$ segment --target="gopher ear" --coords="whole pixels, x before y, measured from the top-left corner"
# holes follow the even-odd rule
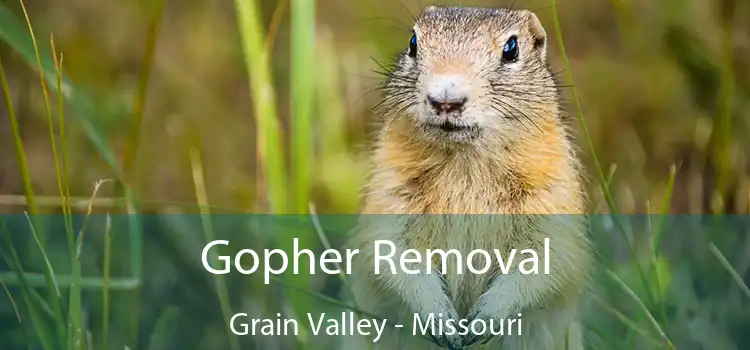
[[[541,57],[546,58],[547,40],[547,35],[545,30],[537,16],[532,12],[528,11],[527,14],[527,22],[528,30],[532,37],[532,43],[535,50],[539,50]]]

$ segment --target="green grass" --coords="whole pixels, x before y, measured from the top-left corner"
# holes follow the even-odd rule
[[[286,181],[287,175],[282,144],[281,128],[278,118],[276,103],[276,96],[269,68],[269,49],[264,40],[263,28],[259,25],[260,21],[260,15],[257,8],[258,4],[254,1],[235,0],[235,4],[241,40],[241,46],[244,54],[245,64],[250,83],[256,122],[257,154],[259,161],[259,167],[267,190],[262,202],[268,202],[268,212],[275,213],[288,213]]]
[[[313,214],[313,223],[295,232],[266,232],[267,236],[247,238],[252,244],[290,247],[294,234],[304,247],[333,247],[340,243],[323,229],[316,211],[318,198],[334,211],[351,212],[358,206],[359,165],[351,156],[349,108],[341,68],[352,60],[342,55],[329,29],[317,25],[320,4],[307,0],[293,0],[277,3],[267,30],[264,26],[265,9],[259,1],[235,0],[237,38],[250,100],[255,133],[253,140],[258,172],[256,197],[249,208],[229,207],[210,194],[227,189],[222,181],[208,181],[225,170],[212,168],[211,153],[199,129],[194,133],[185,156],[194,202],[150,198],[141,173],[148,166],[139,154],[152,145],[145,143],[153,75],[158,63],[156,55],[165,8],[163,1],[158,0],[146,7],[145,36],[131,105],[116,106],[111,114],[126,121],[124,142],[117,147],[101,123],[101,105],[69,78],[63,68],[63,56],[50,35],[50,48],[37,42],[32,19],[20,1],[26,25],[9,9],[16,4],[0,4],[0,38],[38,75],[58,195],[41,195],[34,185],[44,174],[31,174],[28,156],[2,59],[0,63],[0,76],[23,196],[0,195],[0,204],[14,203],[28,208],[30,240],[37,262],[33,263],[18,249],[18,240],[1,221],[3,259],[11,271],[0,271],[0,283],[15,315],[27,348],[105,349],[117,347],[161,349],[192,331],[183,327],[193,311],[170,304],[151,311],[145,283],[146,239],[162,253],[179,255],[182,242],[173,242],[174,246],[159,245],[157,237],[143,237],[141,216],[131,215],[125,232],[114,230],[109,214],[103,227],[88,227],[88,218],[98,211],[134,214],[150,209],[176,208],[200,213],[203,236],[192,242],[204,243],[217,238],[217,229],[209,215],[218,212],[259,212],[281,214]],[[643,234],[623,224],[615,191],[615,164],[607,174],[587,122],[566,50],[557,1],[551,0],[554,37],[557,41],[577,118],[607,212],[612,214],[619,237],[627,244],[627,261],[603,261],[604,291],[595,295],[596,311],[611,317],[587,326],[607,348],[629,349],[644,344],[654,348],[674,349],[674,291],[679,276],[676,262],[662,250],[670,211],[677,189],[677,176],[683,168],[672,165],[660,192],[659,220]],[[206,344],[224,344],[234,350],[247,345],[226,329],[231,314],[247,308],[245,294],[264,297],[257,307],[273,317],[278,300],[286,313],[297,315],[321,307],[349,309],[367,316],[367,312],[331,296],[329,281],[301,274],[284,276],[258,291],[258,285],[223,276],[210,276],[209,293],[202,293],[200,277],[193,285],[196,290],[175,292],[174,305],[195,293],[204,303],[217,306],[222,320],[220,335],[205,331]],[[738,88],[731,56],[733,38],[727,30],[721,40],[722,54],[718,111],[711,142],[719,177],[718,190],[725,196],[733,170],[727,158],[731,144],[733,101]],[[102,181],[93,185],[91,197],[71,195],[78,171],[73,164],[69,130],[79,127],[116,184],[115,197],[100,196]],[[55,236],[36,221],[45,209],[63,211],[69,268],[58,268],[52,244]],[[741,295],[750,300],[750,290],[733,263],[743,259],[727,257],[711,242],[707,250]],[[633,6],[629,1],[610,1],[623,29],[632,28]],[[275,74],[281,64],[273,54],[288,51],[288,92]],[[319,345],[304,331],[295,341],[298,348],[315,348]],[[77,212],[85,214],[83,228],[74,232],[73,215]],[[335,284],[340,292],[349,288],[346,275],[339,275]],[[648,254],[639,254],[638,237],[648,237]],[[287,33],[290,47],[282,49],[274,44]],[[289,33],[280,28],[288,5]],[[89,296],[101,304],[99,311],[91,311]],[[53,118],[53,103],[57,103],[58,119]],[[86,248],[101,245],[100,254]],[[288,97],[288,110],[279,106]],[[184,262],[181,273],[192,269]]]
[[[103,286],[101,287],[102,299],[102,304],[101,333],[101,347],[105,350],[109,348],[109,334],[110,312],[110,288],[111,250],[111,220],[109,216],[107,219],[107,225],[104,232],[105,240],[103,247],[104,252],[103,253],[104,258],[103,269]]]
[[[291,80],[291,90],[290,94],[292,102],[291,117],[293,121],[291,136],[291,163],[293,167],[290,172],[293,176],[293,196],[291,208],[293,213],[302,214],[308,212],[309,194],[311,188],[312,166],[315,157],[313,139],[313,105],[317,70],[309,68],[317,65],[315,46],[317,39],[315,22],[316,8],[316,0],[291,0],[291,55],[292,59],[290,72]]]
[[[227,333],[230,340],[230,345],[232,350],[238,350],[240,347],[237,336],[230,331],[230,326],[229,321],[232,316],[232,308],[230,304],[225,280],[223,275],[214,275],[214,280],[216,291],[218,295],[221,311],[224,319],[227,323]],[[205,208],[208,202],[203,172],[203,167],[199,151],[195,148],[191,148],[190,153],[196,198],[197,202],[201,208]],[[205,236],[206,243],[216,240],[213,227],[211,222],[210,213],[207,209],[201,210],[201,220],[202,226]],[[218,260],[214,253],[210,258],[214,263]]]
[[[66,104],[75,111],[76,121],[82,125],[89,140],[115,174],[122,175],[122,170],[113,152],[109,141],[105,138],[104,133],[95,118],[95,105],[91,98],[73,84],[64,73],[61,82],[62,89],[57,89],[57,76],[53,58],[46,46],[35,46],[36,39],[32,39],[31,35],[21,20],[15,17],[7,5],[0,3],[0,38],[4,41],[32,67],[36,70],[40,70],[44,77],[45,85],[55,87],[55,93],[62,93]],[[120,111],[124,111],[123,105]]]
[[[567,83],[571,86],[570,90],[578,119],[589,152],[594,164],[594,170],[598,179],[602,192],[618,231],[627,243],[633,268],[640,279],[642,288],[644,287],[646,296],[652,305],[656,304],[656,298],[649,287],[650,281],[639,262],[640,258],[637,254],[634,241],[628,238],[628,234],[620,219],[620,213],[611,192],[610,183],[601,165],[584,117],[567,56],[562,32],[559,17],[557,13],[557,0],[552,0],[554,29],[566,74]],[[656,322],[649,309],[632,290],[613,273],[609,273],[611,277],[616,278],[617,284],[642,307],[644,314],[653,324],[669,347],[673,348],[672,344]],[[671,188],[665,200],[668,204]],[[656,264],[656,257],[652,262]],[[675,181],[670,178],[670,182]]]
[[[33,215],[39,214],[38,208],[36,204],[34,192],[30,174],[27,163],[27,157],[23,145],[23,141],[21,138],[17,118],[13,107],[10,93],[1,58],[0,59],[0,79],[7,108],[7,113],[11,128],[11,132],[13,139],[17,162],[18,173],[20,174],[24,188],[26,204],[30,213]]]
[[[62,53],[58,58],[52,37],[50,37],[51,50],[41,50],[37,42],[31,21],[23,1],[19,1],[26,21],[28,33],[22,33],[17,19],[13,18],[5,6],[0,7],[0,15],[4,20],[0,33],[7,42],[31,64],[35,62],[43,94],[50,142],[61,207],[66,221],[65,229],[67,234],[72,272],[70,276],[58,275],[53,271],[46,252],[45,235],[41,232],[37,233],[41,228],[37,221],[39,212],[37,208],[24,150],[4,72],[2,72],[3,89],[6,96],[6,104],[13,129],[19,172],[23,175],[26,191],[26,201],[30,209],[29,223],[40,253],[45,262],[44,276],[53,310],[57,340],[51,339],[48,331],[41,331],[46,327],[40,318],[34,317],[35,325],[43,344],[47,349],[57,343],[71,349],[84,349],[90,347],[83,324],[83,307],[81,297],[81,286],[83,282],[80,257],[84,233],[83,228],[78,234],[77,241],[74,245],[74,234],[71,219],[70,195],[64,113],[66,104],[72,105],[76,115],[81,117],[90,140],[98,149],[118,177],[122,179],[122,170],[114,160],[114,154],[108,143],[92,118],[92,102],[73,86],[64,74]],[[54,86],[58,95],[59,133],[55,132],[51,106],[48,90],[48,86]],[[135,273],[138,277],[140,260],[138,252],[138,225],[134,218],[131,234],[134,240],[132,259]],[[11,265],[15,267],[17,281],[24,286],[24,293],[30,293],[30,286],[25,276],[19,260]],[[69,288],[68,319],[63,318],[61,286],[58,280],[68,281],[63,287]],[[131,210],[135,207],[131,191],[126,190],[125,200]],[[28,307],[33,309],[34,300],[26,296]],[[95,197],[101,183],[95,184],[94,193]],[[58,136],[60,141],[61,152],[58,152]],[[89,203],[88,214],[93,209]],[[134,323],[133,329],[137,329],[138,325]],[[144,83],[141,89],[146,89]],[[103,284],[108,284],[108,278]],[[94,279],[98,282],[102,279]]]
[[[37,294],[29,285],[26,280],[19,256],[13,245],[10,233],[5,225],[4,221],[0,221],[0,230],[2,230],[3,238],[5,243],[3,255],[6,261],[7,265],[11,267],[15,273],[18,281],[18,285],[21,287],[23,300],[30,316],[31,323],[35,330],[40,343],[45,350],[50,349],[54,349],[53,345],[57,342],[47,322],[44,320],[41,309],[46,305],[46,301],[41,298],[42,304],[35,297]],[[4,279],[4,285],[9,282]]]
[[[5,283],[0,279],[0,285],[2,288],[12,307],[14,313],[18,322],[20,327],[20,331],[22,332],[24,340],[28,349],[31,349],[31,344],[25,329],[23,325],[23,322],[19,308],[12,294]]]

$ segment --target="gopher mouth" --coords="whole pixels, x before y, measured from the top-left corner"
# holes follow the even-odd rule
[[[453,122],[448,120],[446,120],[439,123],[429,124],[431,128],[440,130],[447,133],[453,133],[466,132],[470,131],[475,128],[471,125]]]
[[[461,125],[447,121],[446,121],[441,124],[438,127],[442,130],[446,132],[456,132],[465,131],[470,129],[470,127],[466,125]]]

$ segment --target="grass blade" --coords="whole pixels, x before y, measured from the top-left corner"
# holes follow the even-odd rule
[[[312,136],[313,132],[312,111],[313,99],[315,94],[314,77],[315,69],[309,69],[317,64],[314,62],[315,54],[316,31],[315,24],[315,0],[291,0],[291,93],[291,112],[292,120],[291,151],[292,169],[291,174],[294,191],[293,206],[292,210],[296,213],[303,214],[308,210],[309,194],[311,183],[313,152]]]
[[[26,272],[24,275],[24,282],[14,273],[0,273],[0,279],[4,280],[9,285],[20,285],[25,282],[31,287],[35,288],[47,286],[45,276],[39,273]],[[137,278],[131,277],[124,277],[122,278],[110,278],[108,282],[109,290],[124,291],[132,290],[138,287],[140,282]],[[98,277],[82,277],[77,283],[82,290],[90,290],[101,291],[105,284],[104,278]],[[56,278],[60,288],[71,288],[74,283],[74,279],[72,275],[57,275]]]
[[[276,7],[272,15],[267,34],[266,39],[266,45],[268,52],[272,52],[275,45],[278,32],[284,14],[288,5],[286,1],[278,1]]]
[[[93,210],[93,201],[101,187],[107,180],[101,180],[95,183],[91,202],[77,237],[75,257],[73,261],[71,283],[69,298],[69,321],[70,323],[68,348],[76,350],[84,349],[87,342],[86,337],[86,331],[84,327],[83,320],[82,292],[81,288],[82,276],[81,256],[83,248],[84,239],[87,228],[88,221]]]
[[[5,225],[4,221],[0,217],[0,228],[3,232],[3,238],[5,247],[5,251],[3,255],[7,263],[14,271],[22,291],[22,296],[26,305],[36,332],[43,348],[46,350],[51,350],[55,349],[54,345],[55,341],[54,337],[43,317],[41,313],[40,306],[33,298],[34,292],[26,281],[21,261],[13,245],[10,233]],[[3,280],[7,282],[4,277]]]
[[[254,113],[257,123],[257,151],[267,188],[267,199],[270,212],[276,214],[287,213],[288,203],[286,188],[287,177],[285,167],[285,158],[281,142],[282,134],[277,113],[275,92],[271,78],[271,72],[268,61],[269,57],[269,51],[264,39],[261,15],[258,10],[258,4],[251,0],[235,0],[235,6],[237,13],[242,48],[254,103]]]
[[[665,195],[660,212],[660,219],[654,232],[652,239],[652,255],[659,254],[661,242],[665,229],[666,216],[669,215],[672,196],[674,191],[676,176],[678,170],[677,166],[673,165],[670,168],[670,172],[667,184],[665,190]]]
[[[78,118],[87,136],[101,156],[115,173],[117,178],[122,178],[122,172],[111,146],[97,122],[97,115],[93,101],[79,89],[74,86],[67,76],[63,73],[61,88],[58,92],[63,94],[68,105],[75,110],[74,116]],[[36,70],[40,69],[36,59],[37,55],[33,43],[28,31],[21,21],[17,19],[5,4],[0,3],[0,39],[4,40],[12,48],[32,67]],[[44,46],[38,48],[42,72],[46,82],[55,82],[57,78],[53,61]],[[57,88],[56,84],[52,83],[47,85]],[[120,110],[125,111],[127,107],[123,106]]]
[[[671,341],[666,335],[659,324],[655,319],[646,306],[640,299],[632,289],[628,287],[626,283],[619,278],[614,272],[609,269],[604,270],[608,276],[621,287],[621,288],[629,297],[635,301],[646,317],[648,319],[663,341],[669,348],[674,350],[675,348]]]
[[[62,182],[60,172],[59,158],[57,150],[54,126],[52,119],[47,83],[42,65],[38,47],[31,22],[23,0],[18,1],[21,6],[29,33],[31,37],[33,49],[39,75],[44,101],[45,111],[47,119],[51,148],[52,146],[53,159],[60,197],[63,197]],[[40,237],[42,249],[46,247],[45,242],[45,238],[42,234]],[[38,229],[40,228],[37,222],[37,217],[34,217],[34,221],[33,225]],[[57,66],[55,63],[54,67],[57,72]],[[56,74],[54,78],[58,78]]]
[[[750,300],[750,289],[736,270],[732,266],[731,264],[716,246],[712,241],[709,246],[709,249],[714,256],[715,256],[737,284],[746,297]]]
[[[30,174],[28,167],[28,163],[21,136],[18,123],[12,102],[10,93],[1,58],[0,59],[0,81],[5,99],[8,117],[10,122],[11,132],[13,139],[17,162],[17,168],[23,184],[26,203],[28,210],[33,216],[39,213],[35,199],[33,187]]]
[[[597,174],[601,188],[605,196],[605,199],[613,213],[618,213],[616,204],[610,190],[607,186],[607,179],[604,174],[603,169],[600,163],[590,134],[584,118],[580,102],[574,85],[574,81],[568,60],[562,35],[557,8],[556,0],[551,0],[553,9],[553,17],[554,25],[558,43],[566,75],[567,82],[569,86],[576,111],[577,117],[587,143]]]
[[[614,176],[617,170],[617,164],[612,163],[610,167],[609,172],[606,178],[606,188],[611,189],[611,186],[613,182]],[[601,213],[602,211],[602,207],[603,203],[600,203],[597,196],[596,200],[597,199],[592,206],[593,209],[594,207],[594,213]]]
[[[737,83],[734,70],[735,61],[735,6],[734,2],[725,1],[720,3],[719,13],[721,26],[720,37],[720,54],[718,58],[720,62],[719,67],[720,80],[717,115],[713,120],[712,131],[709,142],[711,156],[709,160],[716,174],[716,186],[711,208],[717,214],[725,213],[727,209],[726,197],[730,188],[730,183],[733,177],[731,154],[733,106],[732,105]]]
[[[104,249],[103,277],[102,300],[102,348],[105,350],[109,349],[109,322],[110,302],[109,298],[110,282],[111,256],[111,217],[107,214],[106,226],[104,234],[105,234]]]
[[[58,100],[58,121],[60,130],[61,168],[58,172],[58,181],[61,185],[60,193],[63,213],[65,220],[65,228],[68,240],[68,244],[72,261],[74,253],[74,231],[72,219],[72,211],[68,171],[67,141],[65,132],[64,109],[65,105],[63,95],[60,91],[62,86],[63,57],[61,52],[58,60],[53,37],[50,35],[50,44],[54,60],[57,76]],[[53,140],[52,129],[50,129],[51,134],[50,138]],[[50,120],[50,128],[52,124]]]
[[[164,0],[156,0],[150,13],[148,24],[145,49],[142,58],[141,65],[135,97],[133,102],[128,142],[123,157],[124,169],[127,173],[129,180],[133,180],[134,169],[140,138],[141,125],[143,119],[149,80],[151,73],[155,54],[159,28],[161,24]]]
[[[326,250],[332,249],[332,246],[327,238],[322,226],[320,223],[314,204],[310,202],[309,209],[312,222],[319,239]],[[335,263],[336,268],[339,270],[339,277],[348,290],[351,296],[352,295],[351,291],[351,287],[344,271],[339,263]],[[356,307],[356,301],[355,304]]]
[[[131,264],[133,273],[140,281],[143,275],[142,266],[142,234],[137,214],[135,195],[133,190],[137,184],[137,176],[136,161],[139,148],[142,122],[146,103],[147,94],[157,43],[158,33],[162,22],[164,1],[156,0],[151,6],[146,36],[146,44],[141,61],[141,67],[138,78],[138,83],[132,107],[128,138],[123,157],[123,165],[124,177],[119,179],[116,185],[116,193],[124,195],[127,199],[125,205],[126,212],[130,214],[131,258]],[[130,317],[131,337],[130,341],[135,346],[138,341],[139,317],[137,308],[133,308]],[[141,291],[137,288],[132,291],[130,297],[133,303],[138,305]]]
[[[7,296],[11,304],[11,306],[15,314],[18,321],[20,330],[29,350],[31,350],[31,345],[28,338],[24,325],[23,320],[20,313],[17,305],[10,291],[5,283],[0,278],[0,285],[3,289]]]
[[[49,297],[52,301],[53,315],[56,323],[59,340],[61,343],[65,343],[66,328],[61,305],[61,295],[53,267],[35,229],[32,219],[27,213],[25,213],[34,241],[36,244],[44,263],[44,274],[45,280],[48,290]]]
[[[201,219],[205,236],[207,243],[216,239],[210,219],[210,213],[206,206],[208,202],[203,173],[203,168],[201,158],[197,149],[191,148],[189,152],[196,198],[201,210]],[[216,290],[218,296],[223,317],[227,323],[227,328],[231,349],[236,350],[240,349],[239,341],[237,337],[231,330],[229,322],[231,318],[231,306],[224,276],[217,274],[213,274]],[[214,252],[209,258],[213,261],[218,261]]]
[[[646,289],[649,300],[653,302],[653,296],[648,288],[648,280],[639,262],[635,249],[635,245],[629,237],[621,220],[620,214],[601,165],[599,161],[595,147],[584,118],[580,102],[575,87],[574,81],[567,56],[560,23],[557,6],[557,0],[551,0],[551,4],[553,8],[553,12],[552,16],[556,35],[566,75],[567,83],[569,84],[572,97],[575,107],[578,121],[584,135],[591,156],[593,160],[598,179],[606,201],[612,213],[612,218],[614,222],[623,238],[627,243],[633,262],[634,269],[640,278],[644,288]]]
[[[313,139],[313,105],[315,94],[315,69],[309,69],[316,65],[315,60],[316,27],[315,22],[316,4],[315,0],[290,0],[291,38],[291,83],[290,99],[291,103],[291,149],[291,165],[290,178],[292,191],[290,211],[295,214],[304,214],[308,212],[314,154]],[[290,303],[296,313],[301,315],[308,311],[308,307],[312,305],[311,300],[304,295],[297,294],[290,296]],[[310,274],[300,274],[284,276],[287,281],[299,287],[305,288],[309,287],[311,279]],[[312,229],[297,233],[300,247],[312,247],[314,239]],[[291,247],[293,237],[285,232],[280,232],[279,242],[282,246]],[[307,261],[298,266],[303,271],[309,268]],[[303,332],[300,332],[300,340],[304,340]]]
[[[653,339],[646,331],[641,328],[632,320],[618,310],[613,307],[599,296],[594,295],[594,300],[607,311],[613,315],[621,322],[629,328],[636,333],[640,334],[646,340],[650,343],[660,348],[665,346],[657,340]]]
[[[649,281],[655,281],[656,286],[655,290],[660,294],[662,290],[661,281],[662,279],[659,275],[659,271],[658,264],[661,253],[660,252],[661,241],[664,234],[666,224],[666,220],[669,214],[672,197],[676,178],[677,168],[674,164],[670,168],[670,172],[660,213],[659,220],[652,236],[652,261],[649,268],[648,277]],[[658,296],[657,302],[660,307],[662,321],[667,325],[668,319],[666,312],[666,305],[661,295]],[[655,279],[652,277],[655,272],[657,275]]]

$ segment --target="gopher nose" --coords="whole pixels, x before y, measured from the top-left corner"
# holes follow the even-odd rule
[[[464,106],[468,99],[469,98],[464,97],[459,99],[453,100],[442,98],[436,98],[432,96],[428,95],[427,99],[429,103],[435,110],[438,114],[449,113],[456,111],[462,111]]]
[[[432,106],[436,113],[443,114],[462,111],[468,100],[469,90],[468,82],[461,76],[457,75],[434,75],[429,81],[427,87],[427,103]]]

